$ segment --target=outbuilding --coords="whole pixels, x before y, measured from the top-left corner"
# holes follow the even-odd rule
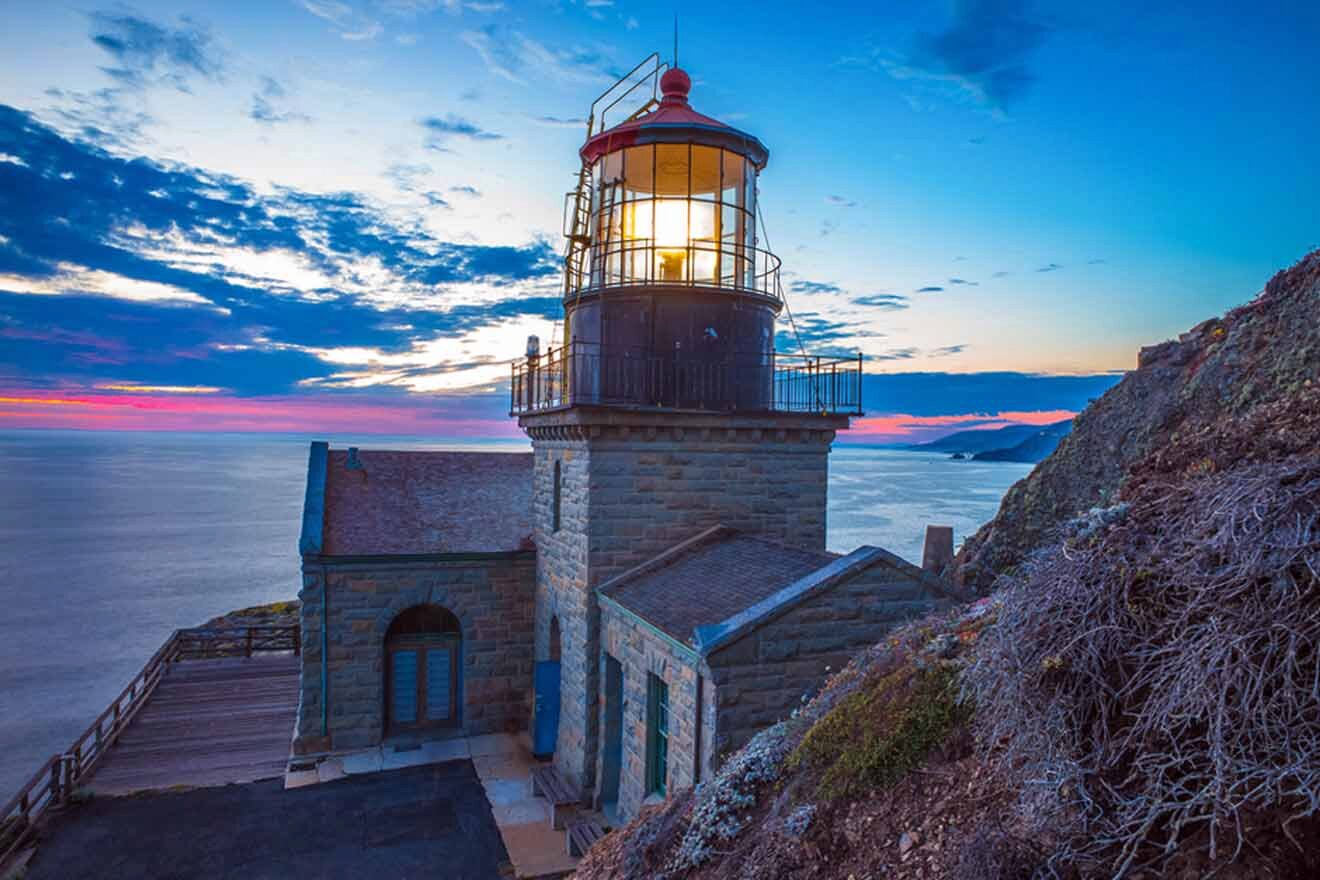
[[[596,802],[610,819],[635,817],[643,804],[707,779],[723,757],[741,747],[758,731],[788,716],[828,674],[893,626],[931,611],[950,597],[942,580],[882,549],[864,546],[844,556],[803,549],[717,525],[606,582],[597,589],[601,613],[601,731]]]
[[[300,551],[302,556],[302,670],[296,753],[362,748],[395,739],[526,730],[529,719],[536,557],[531,539],[532,455],[524,453],[330,450],[324,441],[311,444]]]

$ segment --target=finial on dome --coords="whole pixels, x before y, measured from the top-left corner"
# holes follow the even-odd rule
[[[691,85],[691,80],[687,73],[680,68],[672,67],[662,75],[660,82],[660,88],[664,98],[662,104],[686,104]]]

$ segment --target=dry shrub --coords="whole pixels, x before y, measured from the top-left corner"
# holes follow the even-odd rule
[[[1243,466],[1164,483],[1152,474],[1131,494],[1123,508],[1078,523],[1001,584],[998,624],[983,634],[963,683],[976,704],[978,737],[989,758],[1024,789],[1022,806],[1037,829],[1071,832],[1049,862],[1054,871],[1124,875],[1143,865],[1157,869],[1179,849],[1197,848],[1215,866],[1236,859],[1250,836],[1285,835],[1300,848],[1288,825],[1320,809],[1320,462],[1313,457]]]

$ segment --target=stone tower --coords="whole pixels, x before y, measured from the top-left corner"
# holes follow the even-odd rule
[[[560,708],[554,762],[565,778],[585,791],[592,787],[598,738],[599,618],[595,587],[716,523],[804,549],[823,550],[826,532],[827,455],[836,433],[861,409],[860,358],[834,359],[775,353],[774,325],[782,306],[778,258],[757,245],[756,181],[769,156],[759,139],[695,112],[689,104],[690,78],[673,67],[658,80],[663,97],[611,128],[593,115],[576,193],[570,194],[564,293],[564,338],[543,354],[534,338],[513,376],[512,408],[534,449],[534,526],[537,555],[535,657],[560,660]]]

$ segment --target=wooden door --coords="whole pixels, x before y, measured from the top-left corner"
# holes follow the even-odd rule
[[[389,729],[410,729],[454,725],[458,723],[459,667],[459,642],[452,635],[402,639],[388,645],[387,698]]]

